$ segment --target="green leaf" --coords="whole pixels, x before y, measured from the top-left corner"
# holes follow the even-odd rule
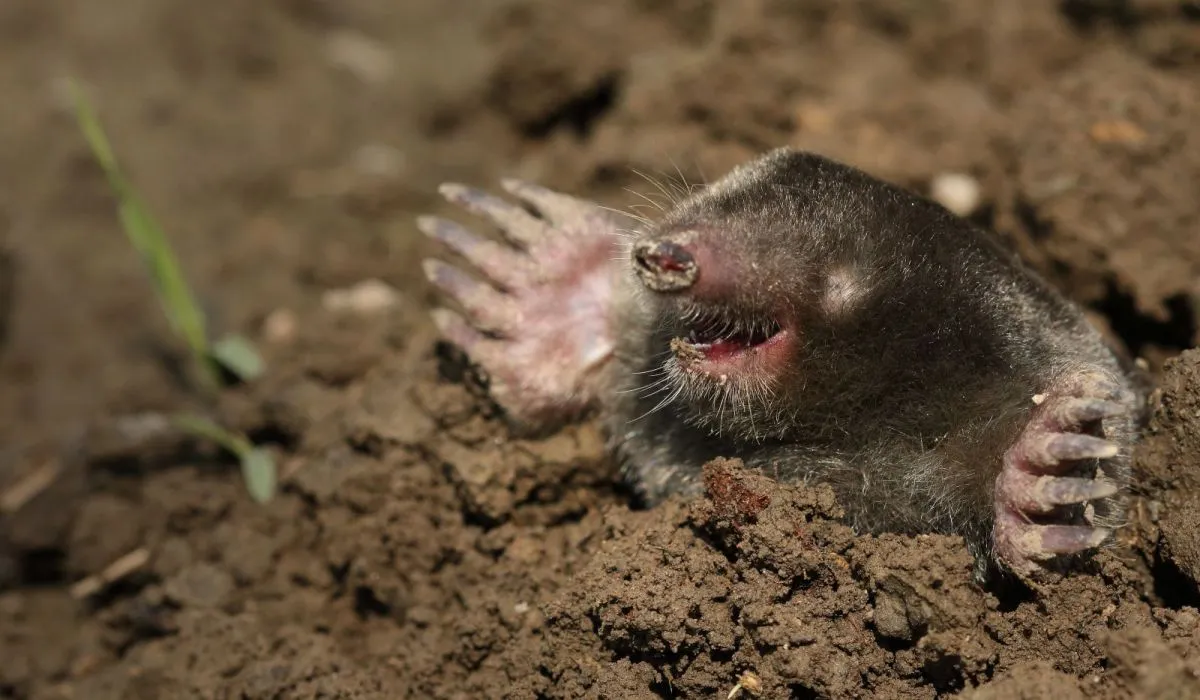
[[[270,453],[260,448],[254,448],[241,455],[241,463],[244,480],[251,497],[260,503],[266,503],[275,495],[277,480],[276,466]]]
[[[247,489],[253,499],[260,503],[265,503],[274,496],[277,485],[277,475],[276,466],[270,453],[264,449],[256,447],[244,436],[226,429],[206,417],[193,414],[184,414],[173,416],[172,421],[179,429],[205,439],[213,441],[229,452],[238,457]]]
[[[211,349],[212,358],[243,381],[249,381],[261,376],[265,369],[264,361],[252,343],[241,335],[228,335],[216,342]]]
[[[179,429],[197,436],[214,442],[241,459],[244,454],[254,449],[254,445],[244,437],[226,429],[206,417],[194,414],[181,414],[172,417],[172,423]]]
[[[219,378],[209,356],[205,317],[187,285],[175,255],[166,237],[120,169],[110,143],[94,112],[78,87],[72,81],[71,90],[75,104],[77,121],[94,157],[103,170],[118,201],[118,212],[124,233],[139,254],[153,282],[160,302],[171,325],[187,344],[199,369],[201,378],[211,389],[218,386]]]

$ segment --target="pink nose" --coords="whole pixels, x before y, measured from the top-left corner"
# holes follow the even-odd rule
[[[635,244],[632,252],[635,269],[643,283],[651,290],[662,292],[677,291],[689,288],[695,283],[699,273],[695,258],[686,248],[672,241],[640,241]]]

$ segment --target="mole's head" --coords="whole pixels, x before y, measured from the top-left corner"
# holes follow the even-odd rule
[[[810,405],[812,388],[844,387],[855,378],[830,375],[844,370],[847,355],[862,351],[854,336],[862,332],[864,315],[880,315],[879,298],[905,274],[906,246],[914,236],[895,235],[895,227],[920,228],[920,222],[905,218],[940,216],[936,209],[861,172],[814,155],[781,149],[739,168],[679,204],[661,222],[634,240],[628,253],[651,319],[653,363],[690,421],[730,435],[756,439],[785,436],[802,406]]]

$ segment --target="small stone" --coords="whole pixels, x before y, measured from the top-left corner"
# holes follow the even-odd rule
[[[936,176],[931,183],[931,198],[958,216],[967,216],[975,212],[981,203],[981,190],[978,181],[972,176],[961,173],[944,173]]]
[[[298,326],[298,322],[295,313],[288,309],[276,309],[269,314],[264,321],[262,330],[265,338],[269,342],[281,344],[287,343],[294,339]]]
[[[397,176],[403,171],[405,163],[404,154],[397,149],[389,145],[381,143],[371,143],[363,146],[356,150],[352,157],[351,164],[355,171],[364,176],[381,177],[388,178]]]
[[[377,279],[367,279],[349,288],[328,291],[323,295],[322,304],[329,311],[346,311],[366,314],[379,312],[393,307],[400,301],[399,293],[392,287]]]
[[[234,584],[231,576],[221,569],[206,563],[200,563],[186,568],[165,584],[165,591],[168,597],[185,607],[212,608],[220,606],[233,590]]]
[[[740,675],[737,683],[727,696],[727,700],[731,700],[737,697],[743,693],[756,696],[762,692],[763,684],[761,679],[754,671],[745,671]]]
[[[807,102],[799,105],[795,111],[795,120],[800,129],[816,134],[826,134],[832,131],[837,122],[837,115],[829,106],[822,104]]]
[[[375,85],[386,82],[393,74],[393,58],[390,52],[381,44],[358,32],[340,31],[330,35],[326,42],[326,54],[331,63],[346,70],[365,83]]]
[[[1126,120],[1097,121],[1089,131],[1089,135],[1095,142],[1102,143],[1135,144],[1145,141],[1148,135],[1141,127],[1134,123]]]
[[[190,564],[194,556],[191,545],[182,537],[170,537],[160,543],[152,558],[152,566],[155,573],[164,578],[170,578]]]

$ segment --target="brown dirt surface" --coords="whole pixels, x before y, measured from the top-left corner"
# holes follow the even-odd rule
[[[622,0],[574,5],[546,0],[280,0],[236,2],[46,0],[0,4],[0,87],[10,108],[0,136],[0,584],[0,699],[218,698],[728,698],[1109,698],[1200,698],[1200,355],[1196,345],[1200,304],[1200,152],[1193,126],[1200,120],[1200,8],[1186,0],[955,1]],[[700,181],[781,143],[815,149],[925,193],[940,173],[968,173],[982,186],[973,219],[993,227],[1159,373],[1154,415],[1138,454],[1137,509],[1119,544],[1042,589],[974,583],[964,543],[946,536],[855,535],[827,487],[782,487],[728,459],[706,466],[706,496],[637,510],[591,423],[535,439],[511,436],[457,353],[437,343],[425,313],[432,300],[416,262],[431,250],[412,223],[416,214],[445,212],[435,186],[448,179],[483,185],[517,175],[625,208],[661,193],[647,179]],[[178,372],[180,357],[66,105],[66,80],[83,83],[131,176],[167,230],[218,331],[243,332],[265,352],[267,375],[222,393],[215,416],[270,449],[281,466],[281,494],[264,506],[251,501],[230,459],[162,429],[162,413],[195,405]],[[346,308],[344,291],[371,279],[393,291],[378,308]]]

